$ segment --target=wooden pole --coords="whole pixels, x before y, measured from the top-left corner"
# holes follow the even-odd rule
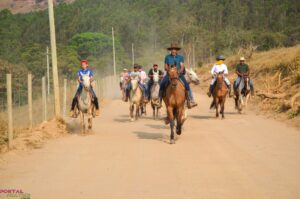
[[[115,46],[114,33],[114,29],[112,26],[112,35],[113,49],[113,64],[114,72],[114,76],[116,76],[116,67],[115,52]]]
[[[48,45],[46,50],[47,60],[47,90],[48,102],[50,98],[49,99],[50,93],[50,69],[49,54],[49,48]]]
[[[67,79],[64,79],[64,89],[63,104],[63,116],[66,116],[66,112],[67,100]]]
[[[47,121],[47,102],[46,87],[46,78],[44,77],[42,77],[42,94],[43,110],[43,121]]]
[[[192,44],[192,49],[193,63],[193,69],[195,70],[196,69],[195,56],[195,44]]]
[[[134,43],[132,43],[132,68],[134,65],[135,60],[134,49]]]
[[[28,74],[28,104],[29,122],[28,120],[29,124],[29,129],[31,130],[33,125],[32,114],[32,74]]]
[[[11,74],[7,74],[6,76],[7,86],[7,103],[8,121],[8,148],[10,149],[12,148],[13,140],[13,124],[12,107],[12,91],[11,78]]]
[[[53,76],[54,94],[55,113],[55,115],[57,119],[60,118],[60,105],[59,86],[58,72],[57,65],[57,53],[56,44],[55,25],[54,17],[53,4],[53,0],[48,0],[49,19],[50,29],[51,48],[52,66]]]

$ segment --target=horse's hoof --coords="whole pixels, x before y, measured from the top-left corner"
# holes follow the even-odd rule
[[[170,144],[175,144],[175,140],[173,139],[171,139],[170,142]]]
[[[134,118],[131,118],[130,121],[133,122],[134,122]]]
[[[181,135],[182,131],[180,130],[176,130],[176,134],[179,135]]]

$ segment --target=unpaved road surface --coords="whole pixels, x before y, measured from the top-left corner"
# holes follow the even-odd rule
[[[169,145],[169,129],[161,120],[157,121],[152,120],[149,107],[147,116],[134,123],[130,122],[128,116],[128,105],[118,100],[112,101],[106,104],[100,117],[94,120],[94,133],[84,136],[76,134],[48,142],[43,148],[24,153],[18,152],[6,156],[6,163],[0,166],[0,188],[15,188],[31,194],[31,199],[162,199],[210,199],[281,199],[300,198],[300,132],[281,123],[250,113],[246,115],[239,115],[234,111],[232,99],[227,100],[225,120],[214,119],[214,112],[208,110],[209,102],[208,98],[202,95],[197,97],[200,105],[189,112],[189,118],[185,124],[183,133],[177,140],[175,145]]]

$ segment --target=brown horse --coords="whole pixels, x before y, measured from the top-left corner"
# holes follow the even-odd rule
[[[217,74],[216,81],[216,85],[213,91],[213,101],[211,105],[211,108],[215,107],[216,111],[216,117],[219,117],[219,105],[220,107],[220,114],[222,114],[222,119],[224,119],[224,107],[226,99],[226,94],[227,96],[228,90],[226,84],[224,80],[224,72],[221,72]]]
[[[176,123],[176,135],[180,135],[182,131],[183,118],[184,106],[186,97],[185,96],[185,90],[184,85],[180,82],[179,78],[179,74],[176,68],[177,67],[171,67],[168,72],[169,77],[170,79],[170,83],[167,87],[166,90],[166,94],[163,98],[164,101],[166,106],[168,119],[170,122],[171,133],[170,136],[170,143],[173,144],[175,143],[174,137],[175,121]]]

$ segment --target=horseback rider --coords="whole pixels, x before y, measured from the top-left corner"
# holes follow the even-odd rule
[[[185,87],[187,104],[189,109],[194,107],[198,105],[197,104],[194,100],[192,93],[192,91],[188,83],[185,78],[185,73],[184,60],[183,56],[182,56],[176,53],[181,49],[181,48],[176,45],[178,44],[172,43],[170,47],[166,49],[172,52],[166,56],[165,59],[165,71],[169,70],[171,66],[176,66],[177,69],[179,73],[179,78],[184,85]],[[167,73],[162,80],[160,84],[160,89],[159,93],[160,97],[160,103],[159,107],[161,107],[163,94],[169,82],[169,76]]]
[[[225,58],[221,55],[220,55],[216,57],[216,62],[213,66],[211,72],[211,74],[213,78],[210,84],[209,91],[207,94],[210,98],[212,94],[216,83],[216,75],[221,72],[225,73],[224,74],[224,80],[228,89],[230,98],[232,96],[231,91],[231,87],[230,82],[226,76],[228,75],[228,69],[226,65],[224,62]]]
[[[84,75],[88,75],[90,78],[91,83],[93,80],[93,71],[89,69],[88,68],[88,60],[83,60],[82,59],[81,64],[82,69],[77,72],[77,74],[79,85],[77,89],[77,90],[72,102],[70,114],[71,117],[75,117],[74,112],[75,107],[78,103],[78,99],[77,98],[80,94],[83,88],[82,81],[83,81],[82,76]],[[96,110],[95,115],[98,116],[99,116],[99,106],[98,99],[92,87],[91,88],[91,93],[93,96],[93,102],[95,106]]]
[[[151,87],[153,86],[154,82],[154,80],[153,79],[155,74],[157,74],[159,78],[159,81],[161,81],[163,77],[164,74],[162,73],[164,72],[158,69],[158,65],[157,64],[153,64],[153,68],[149,70],[148,75],[148,76],[150,79],[148,82],[147,90],[148,92],[147,91],[148,100],[150,100],[151,95],[150,97]]]
[[[122,90],[122,85],[124,81],[128,81],[129,77],[129,73],[127,68],[124,68],[122,73],[120,75],[120,90]]]
[[[129,74],[130,78],[138,76],[139,78],[139,84],[141,89],[142,89],[144,97],[144,102],[147,102],[147,100],[145,96],[147,96],[146,91],[147,93],[147,90],[145,84],[147,78],[147,74],[143,71],[141,66],[137,64],[134,64],[133,70],[134,71]],[[125,101],[126,102],[128,101],[129,95],[131,88],[131,83],[130,80],[125,91],[126,92]]]
[[[249,66],[245,63],[245,59],[244,57],[240,57],[240,63],[236,65],[236,74],[238,75],[236,80],[234,82],[234,91],[236,92],[237,89],[239,85],[243,75],[245,75],[249,76],[250,72]],[[250,79],[249,81],[251,93],[252,96],[254,96],[254,88],[253,81]]]

